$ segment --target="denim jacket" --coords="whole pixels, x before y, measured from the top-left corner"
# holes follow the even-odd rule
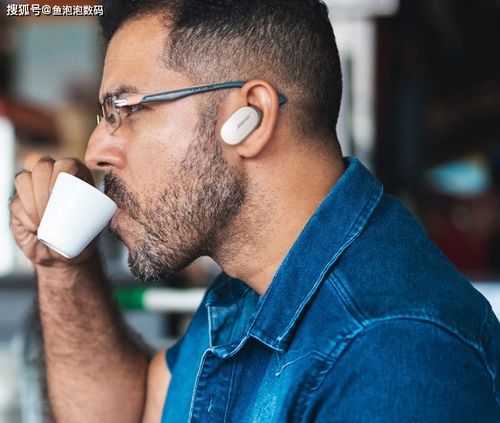
[[[161,422],[173,423],[180,422],[440,422],[500,422],[500,326],[488,303],[429,240],[419,223],[396,198],[383,194],[383,186],[356,159],[348,158],[345,172],[312,216],[279,268],[266,292],[261,297],[243,282],[222,273],[211,285],[182,339],[167,352],[167,364],[172,375]]]

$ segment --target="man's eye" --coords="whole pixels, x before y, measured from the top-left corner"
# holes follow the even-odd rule
[[[123,111],[128,115],[136,112],[142,109],[143,107],[142,105],[138,104],[137,105],[123,106],[122,107]]]

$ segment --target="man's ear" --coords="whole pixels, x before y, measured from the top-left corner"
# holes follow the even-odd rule
[[[277,92],[268,82],[260,80],[251,80],[246,83],[231,99],[224,108],[223,115],[225,115],[224,123],[221,128],[221,136],[226,143],[233,146],[228,148],[234,148],[236,153],[242,157],[249,158],[257,156],[266,146],[272,138],[276,129],[279,107],[279,100]]]

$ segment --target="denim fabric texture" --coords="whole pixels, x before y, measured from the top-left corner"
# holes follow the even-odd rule
[[[161,422],[171,423],[202,422],[385,422],[485,422],[500,423],[500,325],[489,304],[430,241],[419,223],[397,199],[383,193],[383,187],[357,159],[347,158],[345,172],[310,219],[281,265],[264,295],[259,296],[243,282],[222,273],[211,285],[182,339],[167,351],[167,364],[172,375]]]

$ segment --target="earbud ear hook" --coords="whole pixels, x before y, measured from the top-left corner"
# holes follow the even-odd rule
[[[262,117],[262,112],[257,107],[250,105],[251,106],[246,106],[239,109],[234,113],[231,116],[224,124],[221,129],[221,137],[224,142],[230,145],[236,145],[242,142],[260,125]]]

